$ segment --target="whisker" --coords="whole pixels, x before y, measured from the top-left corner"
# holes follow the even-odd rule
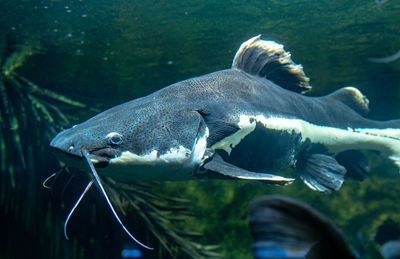
[[[91,187],[94,182],[94,180],[91,180],[86,187],[82,194],[81,194],[79,198],[69,213],[66,220],[64,224],[64,234],[67,240],[69,240],[67,233],[67,226],[70,218],[79,204],[82,199],[86,193]]]
[[[47,185],[46,185],[49,180],[53,178],[53,177],[57,175],[57,173],[58,172],[54,173],[53,174],[46,178],[42,184],[43,187],[48,189],[52,189],[52,187],[51,187]]]
[[[145,245],[136,239],[129,231],[125,226],[120,219],[107,195],[95,168],[89,157],[89,153],[85,150],[83,150],[82,153],[83,156],[86,160],[97,183],[97,184],[106,200],[114,216],[117,220],[126,233],[138,244],[147,249],[152,250],[154,249],[150,247]]]

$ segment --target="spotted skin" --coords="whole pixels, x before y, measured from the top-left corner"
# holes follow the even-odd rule
[[[126,181],[138,179],[155,180],[183,180],[207,176],[203,166],[217,153],[224,161],[251,173],[264,173],[277,172],[287,167],[295,168],[299,159],[307,159],[308,155],[317,154],[334,155],[349,149],[371,149],[381,151],[390,158],[400,167],[400,120],[378,121],[367,119],[360,114],[360,110],[366,110],[368,105],[367,101],[356,88],[342,89],[330,95],[319,97],[311,97],[301,94],[293,87],[289,90],[258,74],[252,74],[244,68],[235,67],[215,72],[176,83],[151,94],[114,107],[72,128],[59,133],[50,144],[56,152],[61,155],[61,159],[71,158],[78,161],[75,165],[83,164],[81,150],[87,150],[95,166],[99,168],[99,173],[120,178]],[[123,138],[117,145],[110,140],[109,133],[118,134]],[[292,66],[296,71],[300,71],[300,66]],[[203,139],[203,145],[199,144],[198,139]],[[331,168],[328,164],[325,168]]]

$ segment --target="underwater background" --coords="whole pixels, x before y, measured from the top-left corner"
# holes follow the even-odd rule
[[[89,180],[85,173],[70,170],[55,179],[51,191],[41,186],[44,180],[60,168],[48,145],[49,141],[62,127],[69,127],[117,104],[146,95],[177,81],[230,67],[235,53],[242,42],[261,33],[264,40],[273,40],[285,45],[296,63],[302,64],[313,88],[309,95],[325,95],[344,86],[356,86],[371,100],[369,118],[383,120],[400,118],[400,59],[377,62],[374,58],[388,57],[400,51],[400,0],[311,1],[307,0],[193,1],[79,0],[75,1],[53,0],[0,0],[0,110],[0,169],[0,258],[115,258],[140,256],[144,258],[187,258],[216,257],[218,253],[228,258],[252,258],[251,239],[248,223],[248,203],[252,198],[269,194],[284,194],[306,202],[326,215],[341,229],[354,249],[365,258],[381,258],[379,252],[381,245],[376,240],[377,229],[384,224],[400,228],[400,175],[391,162],[374,152],[366,152],[371,168],[371,176],[362,182],[347,179],[340,191],[328,195],[312,191],[299,180],[289,186],[279,187],[252,181],[201,181],[154,183],[140,183],[134,188],[135,196],[121,202],[127,224],[134,235],[156,249],[152,252],[137,248],[116,222],[99,192],[93,189],[88,193],[71,219],[68,228],[69,240],[64,239],[63,222]],[[144,215],[154,215],[154,206],[146,206],[150,202],[158,208],[159,236],[154,236]],[[124,249],[133,253],[123,255]]]

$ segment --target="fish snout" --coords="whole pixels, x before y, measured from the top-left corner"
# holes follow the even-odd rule
[[[68,131],[69,130],[65,130],[59,133],[51,140],[50,145],[51,148],[56,155],[62,153],[62,154],[77,157],[82,157],[81,150],[75,141],[69,136]]]

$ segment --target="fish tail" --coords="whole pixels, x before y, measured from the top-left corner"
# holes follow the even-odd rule
[[[389,137],[393,138],[395,143],[393,145],[392,149],[393,151],[391,155],[389,155],[389,159],[391,159],[398,168],[400,174],[400,119],[396,119],[398,120],[394,120],[388,121],[386,122],[388,129],[389,133]]]
[[[388,157],[394,162],[394,164],[398,167],[399,171],[400,174],[400,154],[396,154],[398,155],[392,155]]]
[[[377,130],[375,131],[377,132],[371,132],[377,134],[377,136],[384,137],[391,140],[390,141],[391,145],[389,147],[388,158],[394,162],[394,163],[398,168],[400,174],[400,119],[396,119],[398,120],[392,120],[384,122],[385,129]]]
[[[394,162],[394,163],[398,168],[400,173],[400,121],[398,118],[397,120],[383,121],[375,121],[373,125],[376,127],[354,129],[355,132],[362,133],[366,136],[374,137],[374,141],[376,146],[380,146],[381,147],[376,149],[380,151],[385,155]]]

